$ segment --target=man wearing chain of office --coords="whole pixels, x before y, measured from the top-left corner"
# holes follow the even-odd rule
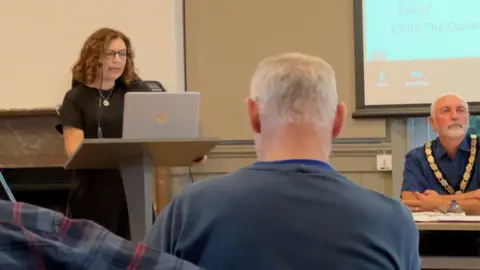
[[[467,134],[469,123],[469,110],[467,102],[457,94],[445,94],[436,99],[432,104],[429,122],[432,128],[438,135],[436,139],[412,150],[406,155],[401,196],[403,201],[412,212],[439,211],[445,213],[465,213],[469,215],[480,215],[480,160],[477,153],[480,146],[478,137],[474,134]],[[453,255],[466,252],[475,255],[480,253],[479,243],[480,235],[474,232],[454,232],[421,232],[421,239],[420,252],[436,255]],[[458,249],[460,243],[463,248]]]

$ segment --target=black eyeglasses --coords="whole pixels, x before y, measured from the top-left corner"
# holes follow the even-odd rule
[[[126,56],[130,56],[130,53],[126,51],[120,51],[108,50],[104,52],[106,53],[105,54],[106,58],[110,60],[115,58],[118,53],[119,58],[123,60],[124,60],[128,57]]]

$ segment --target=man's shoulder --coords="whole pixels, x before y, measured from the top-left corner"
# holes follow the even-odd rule
[[[202,211],[202,209],[207,209],[210,207],[226,207],[229,202],[250,191],[256,187],[260,182],[256,175],[246,168],[242,168],[237,171],[196,181],[183,188],[180,193],[176,195],[173,201],[175,205],[183,205],[186,209]],[[223,204],[219,205],[219,201],[223,201]]]
[[[406,205],[398,201],[392,199],[390,203],[384,205],[383,209],[377,209],[378,212],[377,221],[384,225],[384,229],[385,237],[388,237],[396,245],[398,249],[403,249],[404,251],[418,245],[419,232],[411,212]]]
[[[418,256],[416,248],[419,244],[419,232],[412,214],[406,206],[399,201],[383,195],[371,195],[372,199],[369,201],[371,208],[365,210],[351,223],[356,222],[356,230],[362,230],[364,235],[367,239],[371,239],[377,245],[386,248],[390,254],[397,256],[399,264],[406,265],[415,264]]]
[[[411,149],[411,150],[408,151],[405,157],[405,159],[417,160],[424,159],[425,157],[425,145],[421,145]]]
[[[356,190],[352,189],[348,192],[352,192],[350,204],[352,208],[365,214],[361,218],[365,220],[366,223],[373,222],[380,224],[383,222],[391,224],[406,223],[412,224],[413,220],[412,214],[404,204],[397,200],[381,193],[361,187]]]
[[[377,222],[384,223],[387,230],[396,232],[415,233],[417,232],[416,226],[411,212],[404,204],[399,201],[381,194],[376,196],[377,201],[374,208],[372,212],[373,216],[371,217]]]
[[[228,173],[223,175],[210,177],[199,181],[196,181],[189,185],[185,187],[179,195],[177,195],[177,198],[182,198],[195,196],[210,193],[216,193],[221,189],[225,189],[236,184],[238,178],[239,171]]]
[[[372,191],[370,193],[366,192],[349,203],[349,210],[338,214],[343,215],[342,220],[346,220],[348,224],[355,224],[355,230],[358,230],[363,236],[374,244],[385,247],[393,254],[399,254],[404,253],[406,249],[410,249],[414,246],[418,244],[418,230],[416,226],[411,213],[406,206],[394,199]]]
[[[409,221],[413,221],[413,217],[411,213],[408,209],[404,204],[397,200],[382,194],[372,191],[371,192],[377,195],[371,195],[372,200],[377,200],[372,202],[378,207],[375,207],[375,212],[383,217],[381,218],[387,220],[392,219],[405,219]]]
[[[412,168],[422,168],[427,165],[428,165],[427,157],[425,153],[425,147],[426,146],[422,145],[409,150],[405,156],[404,163],[405,168],[403,169]]]

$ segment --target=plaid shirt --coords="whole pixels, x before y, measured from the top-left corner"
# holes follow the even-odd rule
[[[57,212],[24,203],[12,203],[5,201],[0,201],[0,269],[14,270],[19,269],[93,269],[97,270],[124,269],[193,270],[201,269],[193,265],[168,254],[152,249],[141,243],[134,244],[115,235],[93,222],[86,220],[78,220],[70,219]]]

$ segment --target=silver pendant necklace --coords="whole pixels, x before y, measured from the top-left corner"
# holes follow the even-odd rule
[[[109,100],[111,96],[112,95],[114,90],[113,89],[109,90],[111,91],[107,97],[105,98],[102,92],[101,92],[102,90],[99,91],[99,93],[103,100],[102,104],[104,105],[102,106],[108,107],[110,104]]]

